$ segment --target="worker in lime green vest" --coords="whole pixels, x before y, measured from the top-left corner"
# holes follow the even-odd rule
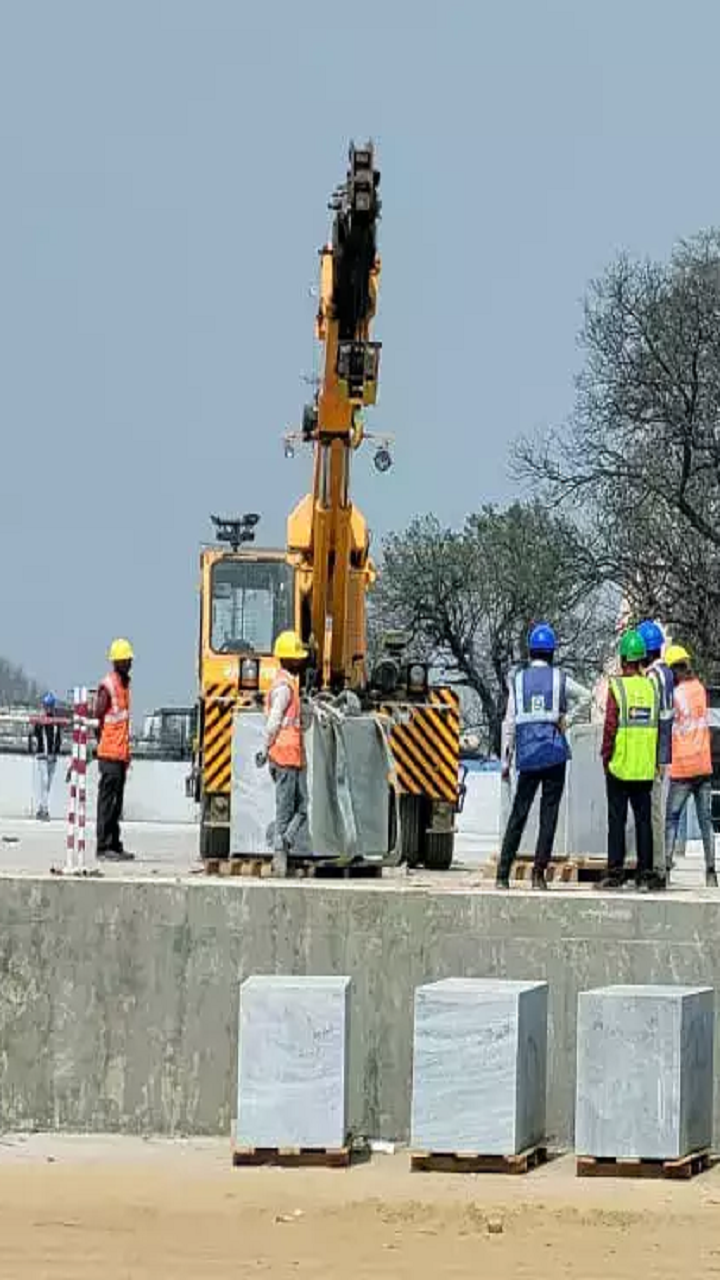
[[[659,724],[659,696],[656,683],[641,672],[641,665],[647,656],[645,642],[636,630],[629,630],[621,637],[620,648],[621,675],[610,678],[601,753],[606,774],[608,821],[608,863],[606,876],[598,887],[615,890],[623,885],[626,848],[626,828],[628,805],[632,806],[635,824],[637,859],[636,883],[640,890],[650,891],[653,880],[652,789],[658,766]]]

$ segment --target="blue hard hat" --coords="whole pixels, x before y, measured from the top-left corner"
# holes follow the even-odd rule
[[[47,708],[54,707],[57,700],[55,696],[52,692],[47,692],[44,696],[42,700],[43,705]]]
[[[528,636],[528,647],[530,651],[554,652],[556,645],[556,638],[554,630],[549,624],[543,623],[539,623],[532,627]]]
[[[660,652],[664,644],[664,636],[662,630],[656,623],[651,620],[645,620],[636,628],[643,640],[645,644],[647,652]]]

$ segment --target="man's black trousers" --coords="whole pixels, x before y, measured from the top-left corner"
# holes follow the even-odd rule
[[[545,871],[551,859],[559,812],[565,781],[566,765],[562,763],[542,770],[520,773],[511,812],[503,840],[497,874],[503,877],[507,876],[518,850],[524,829],[537,792],[541,788],[540,814],[534,866],[536,871]]]
[[[99,777],[97,807],[97,853],[122,852],[122,845],[120,829],[120,823],[122,816],[127,764],[121,761],[100,759],[99,764]]]
[[[635,822],[637,861],[637,880],[645,880],[651,875],[653,868],[652,805],[652,782],[621,781],[607,771],[606,779],[608,818],[608,877],[621,879],[625,861],[626,847],[626,828],[628,805],[632,807]]]

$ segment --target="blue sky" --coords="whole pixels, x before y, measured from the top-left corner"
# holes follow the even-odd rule
[[[368,454],[355,464],[355,495],[378,538],[426,509],[453,523],[481,502],[511,497],[506,451],[515,434],[561,420],[571,407],[580,303],[586,283],[619,249],[664,256],[676,238],[720,219],[720,179],[717,163],[719,7],[710,3],[560,1],[336,4],[167,0],[5,0],[0,5],[0,408],[3,442],[0,504],[2,629],[0,650],[55,686],[98,679],[112,635],[130,634],[137,651],[136,688],[142,706],[193,697],[198,543],[207,536],[209,511],[259,510],[265,542],[282,542],[287,511],[309,482],[308,459],[283,460],[281,434],[299,421],[313,355],[312,329],[317,250],[328,230],[327,196],[344,175],[348,139],[375,137],[382,174],[382,300],[376,335],[383,340],[381,396],[371,427],[396,435],[394,470],[377,477]]]

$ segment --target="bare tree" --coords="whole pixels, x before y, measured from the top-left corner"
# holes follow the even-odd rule
[[[720,657],[718,634],[720,618],[720,232],[712,230],[679,244],[668,263],[636,262],[623,255],[589,289],[580,344],[586,358],[577,382],[576,405],[568,426],[541,440],[523,440],[515,452],[520,471],[537,485],[549,500],[569,504],[587,535],[586,544],[595,559],[599,575],[616,582],[640,612],[658,613],[697,644],[708,663]]]
[[[460,531],[445,528],[433,515],[415,519],[408,529],[385,539],[379,582],[370,607],[373,632],[399,627],[411,633],[414,651],[440,668],[443,676],[471,693],[478,705],[490,750],[498,751],[509,673],[525,654],[526,633],[533,622],[547,618],[558,629],[563,661],[581,677],[597,670],[602,661],[605,638],[613,633],[609,619],[614,608],[595,581],[595,566],[571,522],[536,503],[516,503],[504,510],[488,505],[469,518]]]
[[[6,659],[0,657],[0,706],[26,705],[36,703],[41,695],[40,687],[32,678],[28,677],[21,666],[13,664]]]

